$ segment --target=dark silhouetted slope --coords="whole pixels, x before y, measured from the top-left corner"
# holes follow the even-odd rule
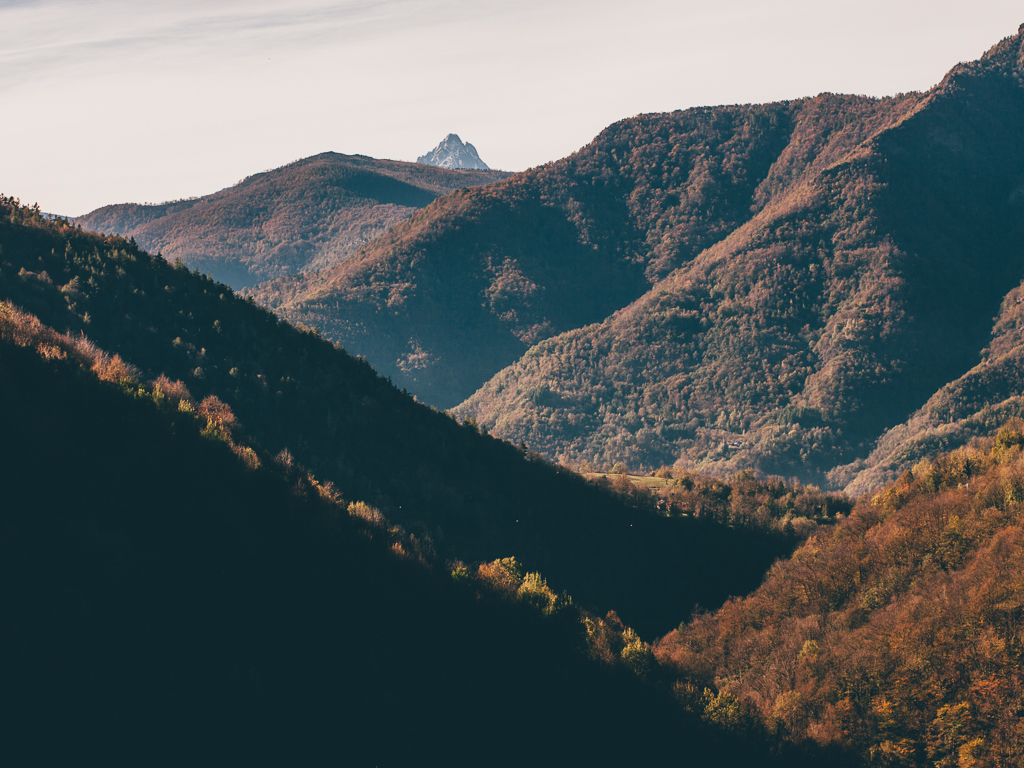
[[[0,460],[0,600],[5,616],[0,638],[0,679],[5,695],[4,755],[13,764],[175,765],[190,763],[410,765],[445,762],[517,765],[527,761],[570,763],[590,749],[606,760],[660,762],[681,748],[698,760],[763,761],[767,751],[738,743],[684,716],[666,694],[625,671],[593,662],[585,656],[584,627],[456,584],[445,569],[432,570],[377,538],[287,462],[266,461],[255,470],[238,460],[221,439],[201,433],[193,416],[130,380],[100,381],[63,351],[69,344],[20,339],[0,304],[0,415],[5,449]]]
[[[214,394],[232,408],[244,433],[273,454],[286,450],[324,481],[332,481],[346,497],[367,501],[416,533],[429,535],[442,553],[471,562],[514,556],[530,570],[540,572],[602,615],[612,608],[647,638],[672,626],[697,603],[710,607],[753,588],[774,559],[790,550],[792,542],[752,530],[732,529],[687,518],[668,519],[655,514],[652,505],[625,500],[582,479],[414,401],[378,375],[366,364],[310,333],[300,331],[206,277],[151,256],[121,238],[107,238],[44,220],[4,199],[0,205],[0,298],[11,300],[53,327],[85,332],[106,350],[120,355],[152,378],[162,375],[185,382],[197,400]]]
[[[75,220],[86,229],[131,236],[148,252],[160,252],[171,261],[180,258],[183,262],[239,289],[281,275],[319,269],[345,259],[417,209],[458,188],[488,183],[509,175],[501,172],[449,170],[408,163],[326,152],[274,170],[253,175],[234,186],[211,195],[156,205],[126,204],[105,206]]]

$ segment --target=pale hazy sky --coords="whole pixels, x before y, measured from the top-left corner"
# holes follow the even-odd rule
[[[53,212],[76,216],[108,203],[158,201],[210,193],[257,172],[327,150],[410,161],[432,148],[450,131],[475,144],[485,162],[495,168],[521,170],[573,153],[613,121],[637,114],[704,105],[774,101],[831,91],[878,96],[932,87],[957,62],[976,58],[1024,22],[1021,0],[629,0],[173,0],[0,0],[0,191]]]

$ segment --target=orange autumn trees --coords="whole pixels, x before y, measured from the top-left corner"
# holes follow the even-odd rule
[[[745,598],[732,600],[716,613],[698,616],[662,640],[657,649],[658,658],[680,673],[680,696],[692,707],[694,698],[728,695],[740,705],[746,719],[774,738],[853,748],[876,764],[958,766],[1003,764],[1020,754],[1024,739],[1024,688],[1020,667],[1024,649],[1024,422],[1007,423],[995,436],[929,462],[920,463],[883,492],[861,500],[849,518],[811,537],[788,561],[776,564],[760,589]]]

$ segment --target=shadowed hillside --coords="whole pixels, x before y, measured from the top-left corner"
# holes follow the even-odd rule
[[[620,666],[599,663],[586,656],[586,627],[570,612],[546,615],[527,604],[450,578],[344,508],[335,495],[284,460],[239,447],[221,430],[230,424],[200,415],[207,403],[193,406],[179,382],[140,382],[128,366],[79,336],[61,336],[0,303],[0,417],[5,447],[0,465],[0,600],[5,610],[0,638],[0,674],[6,702],[4,755],[16,764],[84,762],[117,765],[202,763],[407,765],[446,762],[518,765],[542,752],[545,761],[573,762],[583,750],[599,750],[602,759],[660,761],[681,748],[696,759],[742,764],[769,759],[765,747],[738,743],[684,715],[665,693]]]
[[[346,259],[417,209],[458,188],[492,182],[510,175],[499,171],[447,170],[409,163],[330,153],[325,153],[249,177],[238,184],[211,195],[155,205],[127,204],[105,206],[75,220],[85,229],[134,237],[141,247],[153,253],[161,252],[169,261],[177,259],[238,289],[278,276],[320,269]]]
[[[323,481],[332,481],[347,497],[363,500],[426,538],[446,556],[472,562],[514,556],[530,570],[540,572],[601,615],[612,609],[646,638],[665,631],[698,604],[711,607],[754,588],[773,560],[791,550],[793,540],[752,529],[733,529],[707,521],[658,515],[651,500],[627,499],[589,483],[581,477],[420,404],[382,378],[366,364],[311,333],[300,331],[208,278],[149,255],[123,239],[92,234],[43,218],[5,198],[0,205],[0,294],[55,328],[85,333],[104,348],[137,366],[151,379],[161,375],[184,382],[199,401],[214,395],[231,408],[242,432],[273,454],[286,451]]]
[[[857,495],[870,491],[895,480],[905,469],[930,456],[966,445],[972,438],[989,434],[1010,418],[1024,416],[1024,365],[1021,333],[1024,310],[1022,303],[1022,288],[1018,286],[1007,294],[993,329],[991,343],[982,351],[982,361],[962,376],[945,385],[905,422],[882,434],[870,456],[834,470],[834,482]]]

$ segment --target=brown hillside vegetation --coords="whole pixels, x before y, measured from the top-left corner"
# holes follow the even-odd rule
[[[757,191],[789,139],[794,116],[790,104],[701,110],[638,117],[612,126],[587,147],[572,156],[487,187],[457,192],[411,217],[350,261],[306,279],[300,292],[287,285],[287,302],[282,302],[274,285],[264,286],[254,295],[286,317],[313,326],[351,351],[365,356],[377,370],[432,405],[449,407],[461,402],[497,371],[519,358],[532,344],[563,331],[601,320],[647,291],[651,284],[736,228],[768,201]],[[854,99],[853,109],[874,108],[865,100]]]
[[[82,228],[134,238],[144,249],[184,263],[236,288],[288,274],[321,269],[351,256],[367,243],[436,198],[463,187],[488,183],[509,176],[505,172],[449,170],[416,164],[328,152],[249,177],[238,184],[211,195],[159,204],[123,204],[104,207],[76,219]]]
[[[745,467],[824,483],[834,467],[868,457],[878,437],[925,405],[938,390],[972,371],[992,335],[992,318],[1024,272],[1024,241],[1021,237],[1024,172],[1022,50],[1020,34],[996,45],[979,61],[958,66],[930,93],[874,101],[825,95],[784,106],[792,118],[786,144],[754,196],[762,202],[751,219],[672,272],[638,300],[601,322],[539,343],[453,412],[562,461],[654,467],[671,462],[723,474]],[[1010,302],[998,327],[987,367],[957,384],[967,414],[1019,393],[1005,333],[1012,324]],[[863,463],[834,472],[831,478],[840,488],[867,467]],[[951,418],[947,403],[921,421]]]
[[[831,524],[850,512],[853,502],[842,493],[824,493],[817,487],[787,482],[781,477],[758,478],[749,470],[743,470],[725,478],[663,467],[651,476],[632,476],[616,473],[588,473],[586,477],[600,484],[608,484],[624,496],[653,496],[657,509],[669,516],[684,515],[734,526],[780,532],[792,537],[805,538],[821,525]]]
[[[834,471],[837,485],[847,484],[848,492],[858,495],[893,481],[906,468],[929,456],[967,444],[973,437],[987,435],[1010,418],[1024,416],[1024,342],[1020,334],[1024,326],[1024,288],[1019,286],[1007,293],[994,327],[992,343],[982,352],[982,361],[964,375],[943,387],[929,399],[927,403],[904,423],[894,427],[880,437],[870,456]],[[1024,219],[1016,230],[1018,238],[1024,234]]]
[[[1024,605],[1024,423],[1018,419],[990,437],[930,462],[922,462],[874,497],[863,497],[848,520],[811,537],[788,561],[777,564],[758,591],[679,627],[659,644],[656,655],[681,673],[677,694],[690,708],[740,729],[757,729],[776,738],[855,747],[867,764],[893,766],[977,766],[1018,765],[1024,750],[1024,681],[1021,677]]]

